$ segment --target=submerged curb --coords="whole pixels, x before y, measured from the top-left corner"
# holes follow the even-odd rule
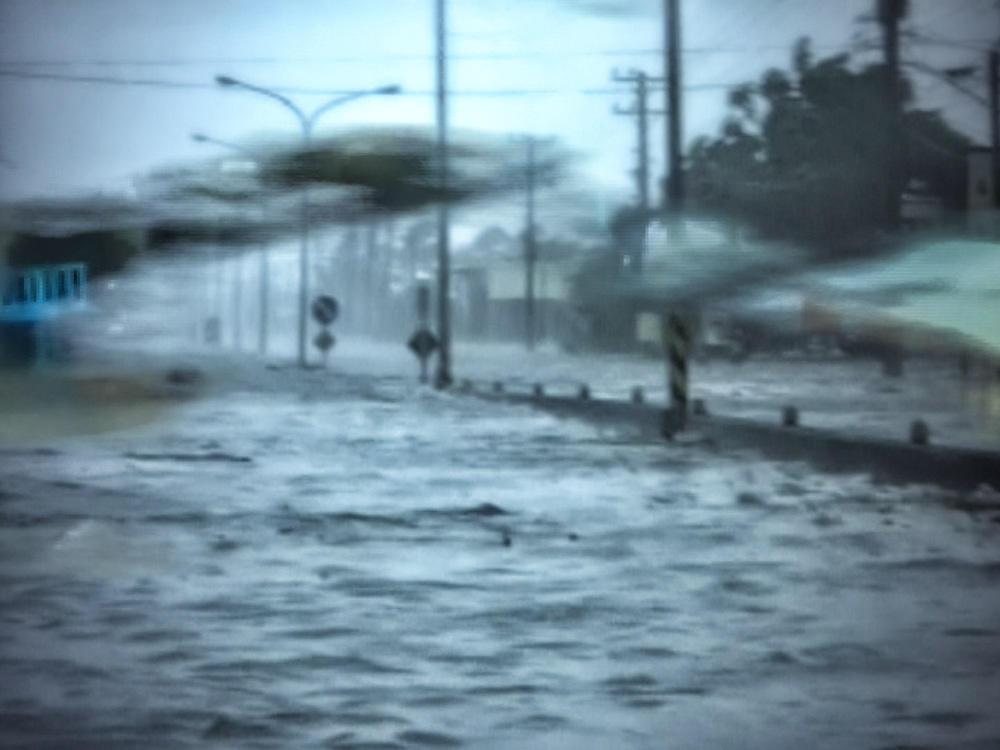
[[[657,443],[677,437],[679,442],[707,445],[725,449],[752,449],[772,459],[806,461],[821,470],[845,473],[867,472],[876,481],[895,483],[928,483],[969,492],[984,484],[996,486],[1000,483],[1000,452],[981,449],[929,444],[915,444],[881,438],[840,434],[829,430],[798,426],[797,420],[781,422],[779,413],[774,424],[744,418],[721,416],[705,412],[687,414],[685,431],[666,438],[663,433],[665,411],[663,407],[633,400],[626,401],[494,391],[483,388],[471,388],[462,392],[487,400],[523,404],[562,416],[622,427],[637,432],[641,438]]]

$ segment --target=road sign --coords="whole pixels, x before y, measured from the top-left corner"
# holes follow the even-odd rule
[[[311,307],[312,316],[317,323],[326,326],[331,324],[336,320],[339,310],[339,306],[337,300],[331,296],[327,295],[322,295],[315,298]]]
[[[413,335],[408,342],[408,346],[415,354],[419,359],[421,371],[420,376],[421,382],[427,382],[427,360],[431,353],[439,347],[439,342],[432,332],[425,327],[420,327]]]
[[[325,353],[334,346],[336,341],[334,336],[326,329],[317,334],[313,341],[314,345],[323,352]]]
[[[421,359],[426,359],[439,345],[438,339],[427,328],[420,328],[411,338],[408,343],[408,347]]]

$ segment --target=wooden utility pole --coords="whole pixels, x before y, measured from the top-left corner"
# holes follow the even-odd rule
[[[902,101],[899,72],[899,22],[907,13],[907,0],[877,0],[877,16],[882,29],[885,76],[885,94],[886,110],[884,199],[886,228],[892,231],[899,228],[901,220],[901,194],[905,177],[903,173]]]
[[[222,331],[224,284],[224,260],[221,247],[217,244],[213,249],[214,261],[213,259],[214,271],[214,299],[215,323],[213,327],[214,331],[215,344],[221,348],[223,345],[223,335]]]
[[[683,206],[685,194],[682,158],[681,36],[679,0],[664,0],[665,37],[664,41],[667,112],[667,152],[669,156],[669,174],[665,179],[665,191],[664,210],[676,213],[672,228],[677,239],[683,235],[683,224],[679,215]],[[669,408],[663,412],[663,435],[670,439],[674,433],[685,428],[687,419],[687,360],[690,340],[689,327],[683,316],[672,312],[660,315],[660,333],[668,366],[668,393],[670,397]]]
[[[436,108],[439,185],[441,193],[437,209],[438,251],[438,334],[439,344],[435,385],[439,389],[447,388],[452,382],[451,370],[449,278],[450,274],[449,251],[449,217],[447,200],[448,174],[446,47],[446,37],[445,0],[435,0],[436,54]]]
[[[994,195],[995,205],[1000,208],[1000,111],[998,111],[998,100],[1000,96],[998,80],[1000,73],[1000,50],[994,49],[989,52],[988,61],[989,99],[990,125]]]
[[[259,265],[258,274],[259,298],[258,353],[262,356],[267,355],[269,324],[269,252],[265,243],[261,243],[261,247],[259,251]]]
[[[542,169],[548,170],[551,166],[544,160],[541,166],[538,161],[538,146],[550,143],[551,139],[540,139],[528,134],[522,138],[526,146],[525,162],[525,227],[523,233],[523,253],[525,268],[525,297],[524,312],[526,349],[534,349],[537,337],[535,278],[538,257],[535,216],[536,190],[539,183],[539,174]],[[544,184],[547,178],[545,171],[540,174]]]
[[[364,288],[364,332],[371,337],[373,333],[375,312],[374,307],[374,293],[375,285],[374,281],[377,247],[377,240],[376,236],[377,228],[375,220],[369,219],[366,228],[366,234],[363,290]]]
[[[527,350],[533,350],[535,343],[535,292],[534,287],[535,267],[537,255],[534,214],[535,204],[535,139],[529,135],[526,139],[526,223],[524,239],[525,277],[525,342]]]
[[[666,127],[665,151],[669,158],[669,173],[664,177],[665,189],[664,208],[678,209],[682,206],[684,198],[684,179],[682,167],[682,120],[680,34],[680,15],[679,0],[664,0],[664,49],[664,77],[667,83],[666,94],[666,110],[667,114]]]
[[[242,298],[243,276],[243,257],[241,252],[233,258],[233,316],[234,320],[233,329],[233,346],[236,351],[242,351],[242,313],[243,303]]]

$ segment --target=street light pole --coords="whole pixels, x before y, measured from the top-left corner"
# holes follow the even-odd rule
[[[451,368],[450,296],[449,284],[450,280],[449,216],[447,199],[448,183],[447,93],[446,10],[446,0],[435,0],[436,73],[436,114],[438,182],[441,193],[441,199],[437,208],[438,274],[438,329],[439,344],[435,384],[438,389],[448,388],[452,383]]]
[[[333,108],[349,101],[370,95],[396,94],[402,89],[397,85],[385,86],[370,90],[351,92],[328,101],[307,115],[293,102],[284,96],[272,90],[250,84],[228,76],[219,75],[215,79],[217,84],[224,87],[239,88],[264,95],[277,101],[293,112],[300,123],[303,147],[308,147],[311,141],[313,127],[320,115]],[[303,185],[300,206],[300,245],[299,264],[300,270],[298,332],[298,363],[301,368],[307,366],[306,349],[308,307],[309,216],[308,190]]]

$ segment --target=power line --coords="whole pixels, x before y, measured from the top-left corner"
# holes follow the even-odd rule
[[[159,88],[217,90],[218,86],[212,83],[160,79],[50,73],[0,69],[0,77],[35,80]],[[449,95],[472,97],[498,97],[571,94],[598,95],[619,95],[625,90],[619,87],[601,87],[576,89],[560,88],[471,89],[451,91]],[[349,90],[320,88],[277,86],[271,89],[282,94],[320,95],[333,96],[353,93]],[[729,83],[705,83],[688,86],[684,90],[696,91],[703,90],[725,89],[737,84]],[[429,96],[435,93],[431,90],[404,90],[396,95]]]
[[[396,54],[395,55],[363,56],[264,57],[128,59],[100,59],[84,60],[62,59],[0,60],[0,67],[56,67],[79,66],[108,67],[178,67],[202,65],[228,65],[235,64],[268,65],[296,63],[371,63],[378,60],[391,61],[433,61],[433,54]],[[544,59],[574,57],[659,56],[663,54],[660,48],[637,48],[600,50],[496,52],[456,54],[448,56],[453,60],[495,60]],[[686,55],[721,54],[751,54],[760,52],[789,50],[791,45],[781,44],[764,45],[708,46],[686,48],[681,51]],[[812,49],[843,50],[844,45],[813,45]]]
[[[201,89],[218,87],[208,83],[199,83],[137,78],[118,78],[105,76],[43,73],[26,71],[0,70],[0,77],[87,83],[96,83],[167,88]]]
[[[903,64],[917,71],[933,76],[982,105],[986,107],[988,103],[985,97],[967,88],[951,78],[945,73],[919,61],[913,60],[904,60]]]
[[[930,46],[935,46],[968,50],[971,51],[986,52],[993,48],[994,44],[990,41],[985,39],[973,39],[963,40],[940,37],[915,30],[908,30],[902,34],[907,42]]]

